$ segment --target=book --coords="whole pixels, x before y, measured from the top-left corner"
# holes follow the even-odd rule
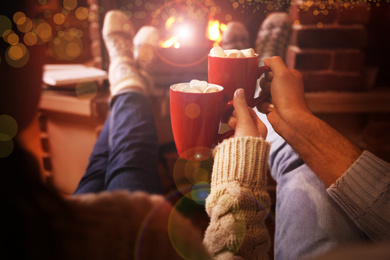
[[[93,67],[89,67],[82,64],[44,64],[43,81],[47,86],[65,86],[74,85],[82,81],[96,81],[108,79],[108,75],[106,71]]]

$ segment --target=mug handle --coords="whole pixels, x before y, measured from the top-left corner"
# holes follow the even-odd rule
[[[227,122],[227,120],[230,115],[228,112],[233,109],[233,100],[231,100],[227,102],[222,110],[221,122]],[[223,141],[223,140],[232,136],[233,134],[234,136],[234,130],[230,130],[222,134],[218,134],[217,139],[217,143],[219,143]]]
[[[249,106],[252,108],[257,106],[258,105],[266,99],[268,98],[268,95],[259,95],[258,97],[254,98]],[[259,78],[265,73],[271,71],[271,69],[267,66],[260,66],[262,67],[258,67],[257,76],[257,78]]]

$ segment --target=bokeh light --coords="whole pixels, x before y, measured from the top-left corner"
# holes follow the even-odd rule
[[[20,32],[26,33],[32,30],[33,28],[33,23],[31,19],[27,17],[26,16],[24,20],[23,18],[23,23],[17,23],[17,27]],[[21,20],[20,18],[19,20]]]
[[[77,6],[77,0],[63,0],[63,4],[64,8],[68,10],[72,10],[76,8]]]
[[[84,7],[80,7],[76,9],[75,14],[77,19],[82,20],[86,20],[88,18],[89,12],[88,14],[88,9]]]
[[[194,160],[186,160],[182,158],[178,158],[175,163],[173,170],[173,179],[176,187],[179,192],[184,195],[192,197],[190,192],[193,188],[193,186],[199,183],[209,183],[211,179],[211,175],[213,160],[209,155],[201,155],[198,161]],[[208,152],[210,155],[210,150],[208,147]]]
[[[12,116],[3,114],[4,115],[0,115],[0,158],[4,158],[10,155],[12,152],[14,148],[14,141],[12,140],[16,135],[18,130],[18,126],[16,121]]]
[[[184,259],[194,259],[194,253],[187,242],[183,241],[182,234],[183,236],[182,230],[184,227],[182,226],[183,222],[180,219],[191,214],[199,205],[192,200],[188,198],[188,194],[180,199],[174,204],[174,210],[172,210],[170,215],[168,225],[168,232],[171,243],[174,248],[179,255]]]
[[[49,48],[48,50],[50,55],[54,58],[60,60],[73,60],[77,58],[82,54],[83,48],[83,44],[81,39],[82,33],[78,29],[74,28],[70,28],[66,30],[58,32],[58,36],[53,39],[53,40],[49,42]]]
[[[62,13],[58,13],[53,16],[53,20],[55,24],[60,25],[64,23],[65,21],[65,17]]]
[[[11,20],[7,17],[3,15],[0,15],[0,36],[3,37],[4,37],[4,33],[7,31],[11,30],[12,28],[12,24]]]
[[[190,118],[193,119],[199,117],[201,110],[200,106],[198,104],[194,103],[188,103],[185,108],[185,115]]]
[[[95,82],[91,81],[80,81],[76,86],[75,91],[77,96],[82,99],[90,99],[96,96],[98,89],[97,85]]]
[[[78,44],[74,42],[69,42],[66,46],[65,51],[67,56],[71,58],[76,58],[81,54],[82,50],[81,46]]]
[[[16,12],[13,16],[13,21],[18,25],[25,23],[26,19],[26,17],[24,13],[22,12]]]
[[[7,48],[5,58],[8,64],[14,68],[18,68],[22,67],[28,63],[30,57],[29,52],[25,45],[22,43],[17,43],[16,45],[12,45]]]
[[[46,22],[45,22],[41,21],[43,22],[39,22],[36,28],[37,34],[41,40],[45,42],[49,42],[52,38],[52,29],[50,25]]]
[[[192,176],[195,182],[195,183],[208,182],[210,181],[210,173],[206,170],[208,169],[202,168],[198,168],[196,169],[195,169]]]
[[[25,54],[26,49],[22,47],[24,46],[23,45],[11,44],[14,46],[10,46],[8,54],[11,59],[16,61],[17,60],[21,59]]]
[[[193,186],[191,192],[191,198],[197,203],[201,205],[205,205],[205,201],[207,197],[210,193],[210,183],[206,182],[199,182],[194,185]]]
[[[16,121],[12,116],[3,114],[4,115],[0,115],[0,141],[3,141],[1,142],[12,140],[12,138],[14,138],[17,133],[18,129],[18,126]]]
[[[17,45],[15,44],[19,43],[19,37],[16,33],[13,32],[9,33],[6,37],[6,42],[7,42],[11,45]]]
[[[35,45],[37,43],[38,39],[37,35],[33,32],[29,32],[24,35],[23,40],[26,45],[31,46]]]
[[[8,140],[10,141],[0,141],[0,158],[4,158],[9,156],[12,152],[14,149],[14,144],[13,140]]]

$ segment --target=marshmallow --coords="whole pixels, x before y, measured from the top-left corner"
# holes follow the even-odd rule
[[[226,55],[223,49],[221,48],[223,47],[217,46],[213,47],[210,51],[210,55],[216,57],[226,57]]]
[[[175,90],[179,91],[183,91],[181,90],[188,86],[188,84],[186,83],[180,83],[176,85]]]
[[[180,91],[190,93],[201,93],[203,92],[195,88],[192,88],[187,84],[185,87],[180,90]]]
[[[177,91],[185,92],[190,93],[209,93],[216,92],[220,91],[220,88],[218,86],[210,85],[206,82],[208,81],[204,81],[193,79],[195,80],[192,80],[188,83],[178,83],[175,87],[174,89]]]
[[[247,57],[255,57],[256,55],[256,54],[253,48],[248,48],[250,49],[244,49],[240,51]]]
[[[210,93],[219,91],[219,88],[218,88],[214,86],[209,86],[202,92],[205,93]]]
[[[191,86],[189,87],[199,90],[201,92],[202,92],[207,88],[208,84],[206,81],[202,81],[194,79],[195,80],[191,80],[189,85]]]
[[[224,51],[226,55],[227,58],[245,58],[245,56],[240,50],[232,49],[230,50],[226,50]]]
[[[240,50],[234,49],[223,50],[222,47],[218,46],[214,46],[210,51],[210,55],[216,57],[236,58],[254,57],[257,55],[254,50],[253,48],[244,49]]]

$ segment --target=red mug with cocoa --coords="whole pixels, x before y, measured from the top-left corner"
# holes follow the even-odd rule
[[[211,156],[211,152],[214,147],[221,138],[218,133],[220,125],[221,117],[229,111],[232,106],[232,102],[224,101],[223,87],[213,84],[208,84],[209,89],[214,88],[213,92],[193,92],[188,87],[189,83],[180,83],[170,86],[170,110],[172,130],[177,151],[180,157],[187,160],[199,161],[207,159]]]

